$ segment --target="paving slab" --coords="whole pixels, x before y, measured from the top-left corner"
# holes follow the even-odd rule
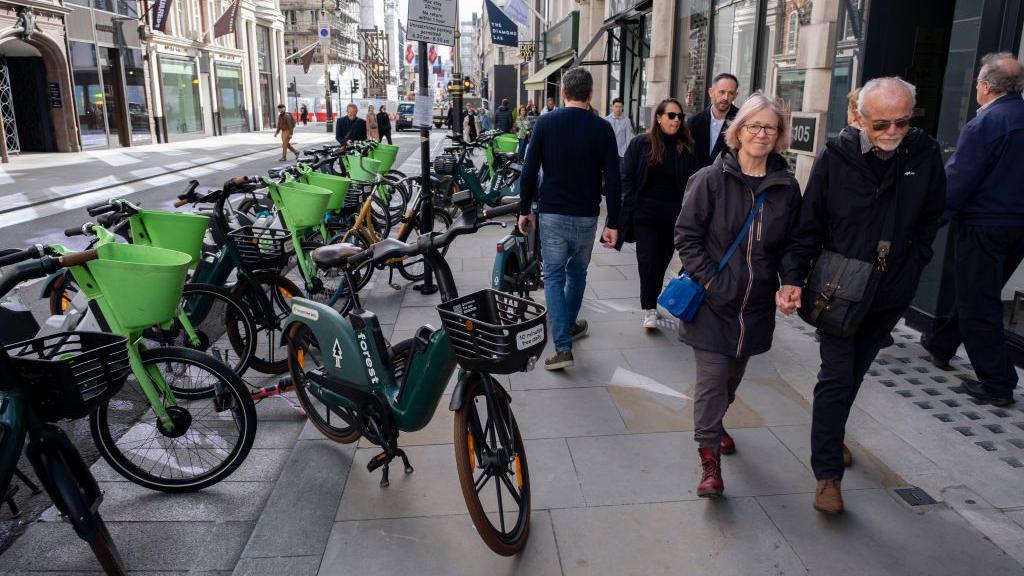
[[[696,485],[700,478],[700,464],[691,433],[661,433],[575,438],[568,438],[568,444],[588,506],[697,500]],[[723,458],[723,478],[727,498],[767,494],[810,493],[814,488],[814,478],[781,442],[763,429],[737,429],[731,431],[738,445],[737,453]]]
[[[419,576],[464,576],[493,575],[553,576],[562,574],[550,518],[546,510],[532,514],[529,539],[523,551],[515,557],[504,557],[494,554],[480,539],[468,515],[352,521],[335,523],[319,571],[320,576],[384,574],[415,574]]]
[[[215,485],[194,493],[172,494],[153,491],[130,482],[101,482],[100,487],[104,494],[101,512],[106,521],[216,522],[257,520],[273,487],[272,482],[239,482],[223,481]],[[56,509],[52,508],[42,517],[47,520],[56,520]]]
[[[976,531],[955,512],[943,504],[911,508],[896,501],[896,497],[880,489],[843,492],[847,511],[840,517],[825,516],[813,510],[808,495],[759,496],[758,501],[806,566],[815,574],[870,576],[877,575],[918,575],[927,576],[979,574],[1024,575],[1023,567]]]
[[[786,540],[753,498],[731,498],[716,502],[702,501],[623,506],[605,506],[551,511],[564,574],[568,576],[643,576],[655,574],[676,574],[717,576],[790,575],[808,574],[803,565]]]
[[[511,391],[512,404],[523,438],[553,438],[626,433],[626,428],[606,388],[602,387],[518,391]]]
[[[233,576],[277,576],[286,574],[290,576],[316,576],[321,562],[321,554],[309,556],[294,556],[275,558],[241,558],[233,571]]]
[[[842,482],[843,490],[870,488],[879,488],[885,486],[895,486],[905,483],[898,476],[891,472],[887,475],[885,470],[880,468],[878,462],[866,451],[855,445],[851,449],[854,459],[854,465],[845,470]],[[798,461],[811,473],[810,460],[811,453],[810,440],[810,424],[797,424],[799,425],[775,426],[770,427],[771,432],[794,454]]]
[[[574,351],[575,366],[570,369],[558,371],[544,370],[539,361],[535,371],[514,373],[509,378],[513,390],[529,390],[602,386],[610,383],[614,372],[627,363],[620,350],[588,350],[580,349]]]

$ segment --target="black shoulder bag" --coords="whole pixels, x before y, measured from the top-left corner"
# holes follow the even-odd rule
[[[800,317],[823,333],[831,336],[847,338],[853,335],[869,311],[881,277],[885,273],[895,225],[897,191],[894,187],[890,192],[892,197],[887,204],[880,239],[877,246],[877,255],[874,263],[847,257],[836,252],[824,250],[816,260],[809,278],[802,291]]]

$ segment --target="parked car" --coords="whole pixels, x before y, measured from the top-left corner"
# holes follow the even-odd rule
[[[406,128],[411,129],[413,128],[414,110],[414,102],[400,102],[397,108],[397,116],[395,124],[396,131],[400,132]]]

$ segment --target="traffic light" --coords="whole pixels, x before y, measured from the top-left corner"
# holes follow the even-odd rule
[[[351,89],[351,93],[355,93],[359,91],[360,84],[358,78],[354,78],[353,80],[352,78]]]
[[[338,93],[338,86],[336,81],[332,79],[331,81],[330,79],[330,92],[333,93]]]

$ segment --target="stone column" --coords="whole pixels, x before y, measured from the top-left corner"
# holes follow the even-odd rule
[[[805,80],[801,112],[818,113],[817,132],[827,131],[827,116],[833,67],[835,55],[835,23],[839,9],[838,0],[816,0],[810,7],[810,24],[801,24],[797,41],[797,55],[796,68],[805,70]],[[796,176],[802,187],[806,186],[815,156],[806,153],[797,153]]]

